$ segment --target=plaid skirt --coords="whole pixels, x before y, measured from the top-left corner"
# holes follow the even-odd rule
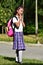
[[[13,45],[13,49],[18,50],[25,50],[25,46],[23,38],[23,32],[15,32],[14,35],[14,40]]]

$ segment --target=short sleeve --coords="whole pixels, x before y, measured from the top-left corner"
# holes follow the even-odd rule
[[[14,16],[13,18],[13,23],[16,23],[17,21],[17,20]]]

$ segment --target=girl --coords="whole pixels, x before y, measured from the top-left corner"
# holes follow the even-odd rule
[[[23,38],[23,27],[25,27],[25,23],[23,21],[23,12],[24,10],[22,6],[19,6],[16,10],[16,14],[14,18],[13,16],[13,22],[15,25],[14,34],[14,38],[13,49],[17,50],[16,51],[16,62],[21,63],[22,63],[22,51],[25,50],[25,46]]]

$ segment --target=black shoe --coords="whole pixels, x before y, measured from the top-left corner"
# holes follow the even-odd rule
[[[22,64],[22,62],[14,61],[17,63]]]
[[[22,62],[17,62],[20,64],[22,64]]]
[[[18,61],[14,61],[17,63],[18,63]]]

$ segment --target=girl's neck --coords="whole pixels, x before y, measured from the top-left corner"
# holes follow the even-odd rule
[[[19,19],[19,15],[17,14],[16,15]]]

